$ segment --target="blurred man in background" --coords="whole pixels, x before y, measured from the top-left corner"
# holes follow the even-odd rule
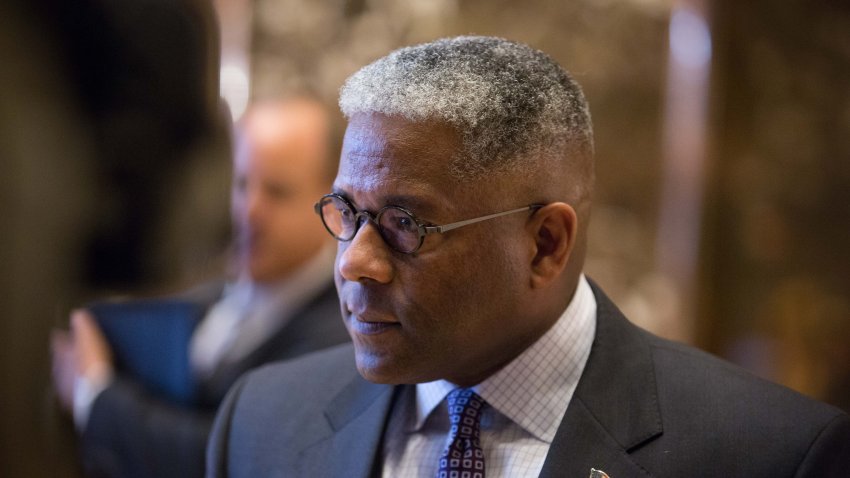
[[[185,407],[149,393],[141,384],[115,370],[111,348],[90,312],[81,309],[71,314],[71,333],[56,332],[52,343],[54,383],[62,406],[71,412],[81,436],[84,467],[92,476],[177,476],[182,477],[203,476],[204,450],[216,407],[232,383],[244,372],[256,366],[347,341],[349,337],[338,319],[338,304],[333,284],[334,247],[311,209],[315,198],[328,189],[335,170],[330,120],[320,103],[303,97],[254,105],[237,128],[231,214],[235,230],[236,278],[228,283],[204,284],[183,296],[209,308],[186,346],[200,394],[197,407]]]

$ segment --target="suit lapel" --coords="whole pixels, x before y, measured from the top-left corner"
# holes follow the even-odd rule
[[[325,412],[325,416],[332,431],[331,435],[302,451],[299,460],[299,476],[343,476],[355,478],[363,478],[374,476],[379,462],[376,458],[381,454],[381,440],[394,399],[396,387],[371,383],[363,379],[358,375],[345,389],[331,401]]]
[[[655,374],[650,347],[644,337],[644,332],[632,325],[596,286],[592,284],[597,303],[597,330],[589,359],[568,409],[550,448],[541,476],[589,476],[591,468],[602,469],[613,478],[620,476],[651,476],[631,459],[627,452],[663,433],[657,395]]]

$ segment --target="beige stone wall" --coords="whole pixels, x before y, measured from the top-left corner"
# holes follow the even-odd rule
[[[704,263],[704,335],[706,345],[719,353],[728,354],[768,376],[814,396],[821,397],[850,408],[850,247],[850,117],[850,3],[837,1],[804,3],[759,1],[742,3],[727,0],[716,2],[717,48],[714,160]]]

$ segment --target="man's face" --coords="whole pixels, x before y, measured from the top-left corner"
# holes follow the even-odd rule
[[[518,214],[480,223],[442,234],[427,235],[421,248],[413,255],[398,253],[388,247],[372,223],[364,224],[351,242],[339,242],[335,274],[344,320],[354,342],[358,369],[365,378],[379,383],[417,383],[443,378],[462,385],[480,382],[518,354],[539,335],[539,323],[523,315],[522,306],[530,281],[527,263],[533,255],[533,244],[524,231],[528,215]],[[510,181],[496,181],[484,186],[483,181],[461,184],[448,173],[449,161],[458,150],[458,140],[451,128],[435,123],[416,123],[382,115],[357,115],[349,122],[334,191],[350,200],[357,209],[375,213],[387,205],[399,205],[413,212],[420,221],[438,225],[488,214],[524,204],[527,198],[515,196]]]
[[[239,143],[234,162],[234,179],[232,195],[232,214],[237,237],[237,247],[243,269],[257,282],[266,283],[284,279],[320,249],[327,241],[327,234],[313,212],[313,205],[317,198],[326,191],[327,184],[323,179],[323,163],[320,149],[315,146],[322,141],[306,137],[302,131],[282,131],[273,124],[263,125],[254,124]]]

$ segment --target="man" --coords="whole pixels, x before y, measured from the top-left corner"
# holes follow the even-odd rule
[[[349,340],[338,319],[337,300],[332,281],[333,245],[322,226],[316,222],[311,208],[316,196],[327,190],[336,166],[331,164],[330,121],[322,107],[312,99],[296,98],[255,105],[239,126],[234,166],[232,205],[239,277],[230,284],[207,284],[186,295],[210,308],[187,346],[192,367],[200,385],[198,407],[186,408],[145,391],[136,381],[113,371],[110,348],[88,311],[72,313],[72,335],[58,334],[54,340],[54,378],[61,400],[73,414],[82,435],[84,466],[92,476],[139,477],[176,477],[203,476],[205,445],[218,403],[241,373],[263,363],[288,358]]]
[[[354,344],[253,372],[237,383],[221,407],[208,449],[208,476],[487,477],[547,476],[596,477],[838,476],[850,468],[850,418],[842,412],[756,378],[705,353],[652,336],[630,324],[600,290],[582,275],[593,181],[591,118],[579,86],[549,57],[526,46],[495,38],[459,37],[399,50],[358,71],[341,89],[340,106],[349,121],[333,192],[321,198],[316,207],[329,232],[339,240],[335,273],[342,314]]]

